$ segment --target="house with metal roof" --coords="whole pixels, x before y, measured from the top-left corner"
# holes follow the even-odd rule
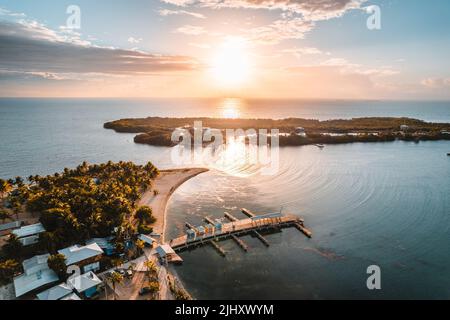
[[[65,283],[61,283],[61,284],[46,290],[36,295],[39,300],[61,300],[65,297],[70,295],[73,294],[73,289],[66,284]]]
[[[94,273],[94,272],[90,271],[85,274],[71,277],[68,280],[68,284],[79,294],[87,298],[91,298],[97,294],[98,294],[100,289],[103,284],[102,280]]]
[[[156,240],[149,236],[142,234],[141,233],[138,237],[138,239],[142,241],[148,246],[153,247],[153,246],[156,242]]]
[[[177,254],[176,253],[170,245],[166,244],[162,244],[156,248],[156,253],[157,255],[160,259],[163,264],[167,264],[171,262],[176,263],[182,263],[183,261],[181,257]]]
[[[100,263],[99,261],[102,256],[104,252],[97,243],[93,243],[85,246],[76,245],[63,249],[59,250],[58,253],[64,255],[66,259],[66,266],[77,265],[84,270],[82,272],[95,271],[100,270]]]
[[[37,243],[39,239],[39,234],[44,232],[46,231],[44,227],[41,223],[37,223],[32,225],[24,226],[18,229],[12,231],[12,234],[14,234],[24,246],[28,246]]]
[[[82,299],[75,293],[73,293],[60,299],[60,300],[73,301],[77,301]]]
[[[22,223],[22,221],[15,221],[4,224],[1,224],[0,227],[0,232],[6,231],[11,229],[15,229],[21,227]]]
[[[56,273],[48,267],[47,261],[50,254],[46,254],[44,255],[39,255],[27,260],[23,261],[23,266],[24,272],[22,275],[15,277],[13,281],[16,295],[16,297],[20,297],[26,294],[43,287],[51,284],[58,281],[59,279]]]
[[[89,245],[96,243],[104,252],[107,256],[113,255],[115,250],[115,246],[113,242],[112,243],[113,237],[107,237],[105,238],[94,238],[87,241],[86,244]]]

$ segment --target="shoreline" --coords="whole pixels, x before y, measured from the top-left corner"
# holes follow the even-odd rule
[[[153,216],[156,218],[156,222],[152,225],[154,233],[160,234],[161,238],[160,242],[164,243],[165,239],[167,214],[167,205],[173,193],[184,183],[198,175],[210,171],[206,168],[183,168],[179,169],[161,170],[157,178],[155,179],[153,187],[148,191],[144,192],[139,203],[140,206],[145,205],[150,206],[153,212]],[[158,191],[158,195],[154,195],[154,190]]]

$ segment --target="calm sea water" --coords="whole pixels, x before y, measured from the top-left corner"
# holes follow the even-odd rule
[[[182,232],[185,220],[198,225],[205,215],[221,217],[225,210],[240,217],[239,208],[246,207],[257,212],[272,212],[280,210],[302,216],[314,233],[313,239],[307,239],[295,229],[286,229],[280,233],[268,235],[269,249],[250,236],[243,238],[252,249],[244,254],[232,240],[220,243],[228,253],[226,258],[220,257],[212,248],[206,247],[181,254],[185,262],[177,271],[189,290],[198,298],[225,298],[236,299],[259,298],[292,299],[403,298],[450,299],[450,158],[445,155],[450,149],[450,142],[405,143],[407,142],[386,143],[327,146],[324,151],[312,146],[296,148],[282,148],[280,154],[280,169],[277,175],[268,177],[251,174],[251,168],[238,166],[218,167],[187,182],[174,194],[169,207],[169,236],[177,236]],[[46,174],[75,166],[83,161],[96,162],[130,160],[140,163],[151,161],[161,168],[172,167],[169,149],[133,144],[133,135],[116,133],[102,128],[103,122],[126,117],[163,116],[232,116],[285,118],[289,116],[322,119],[370,116],[405,116],[440,122],[450,122],[450,103],[441,102],[243,101],[234,99],[218,100],[68,100],[0,99],[0,177],[7,178],[19,175]],[[373,264],[380,265],[382,272],[382,290],[375,292],[366,289],[367,267]]]

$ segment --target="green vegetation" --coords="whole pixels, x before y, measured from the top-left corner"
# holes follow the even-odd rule
[[[135,216],[139,221],[141,223],[151,224],[155,222],[156,220],[153,215],[152,209],[149,207],[147,206],[143,206],[136,210]]]
[[[289,135],[280,137],[280,146],[296,146],[323,143],[330,144],[360,142],[384,142],[398,140],[412,141],[431,140],[450,140],[450,135],[440,131],[450,131],[450,125],[446,123],[428,123],[417,119],[380,117],[376,118],[360,118],[345,120],[330,120],[324,121],[294,118],[278,120],[268,119],[230,119],[208,118],[170,118],[151,117],[139,119],[123,119],[103,124],[106,129],[112,129],[117,132],[132,133],[139,133],[134,139],[136,143],[160,146],[172,146],[176,144],[171,139],[172,132],[177,128],[187,128],[193,137],[193,127],[194,121],[201,121],[204,128],[208,127],[223,131],[227,129],[257,129],[279,129],[281,133]],[[308,137],[295,135],[294,130],[299,127],[304,128]],[[405,125],[409,127],[407,133],[401,132],[400,126]],[[223,132],[224,140],[227,136]],[[330,133],[339,135],[329,135]]]
[[[119,273],[114,271],[114,272],[109,273],[106,278],[112,285],[112,286],[114,293],[114,299],[115,301],[117,297],[116,290],[116,285],[119,284],[123,283],[124,279],[124,277]]]
[[[56,255],[52,255],[49,257],[47,262],[50,269],[51,269],[59,276],[60,280],[64,280],[67,276],[67,272],[66,257],[62,254],[54,254]]]
[[[12,278],[21,271],[21,265],[15,260],[11,259],[3,261],[0,261],[0,285],[4,285],[8,283],[10,280]]]
[[[173,277],[169,277],[169,286],[170,290],[174,296],[176,300],[183,301],[193,300],[192,299],[192,298],[186,290],[180,286],[177,285],[176,281]]]
[[[2,256],[6,258],[7,259],[13,259],[17,260],[20,259],[24,251],[24,248],[22,244],[14,234],[11,234],[5,244],[3,245],[2,250]]]

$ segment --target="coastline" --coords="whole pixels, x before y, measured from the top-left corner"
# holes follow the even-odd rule
[[[159,176],[155,179],[154,184],[152,189],[143,193],[142,197],[139,203],[140,206],[145,205],[150,206],[153,211],[153,215],[156,219],[156,222],[152,225],[153,229],[153,232],[161,235],[161,243],[165,242],[165,237],[167,214],[167,206],[171,196],[182,184],[198,175],[210,171],[206,168],[185,168],[179,169],[161,170]],[[159,194],[155,195],[153,190],[157,190]]]

